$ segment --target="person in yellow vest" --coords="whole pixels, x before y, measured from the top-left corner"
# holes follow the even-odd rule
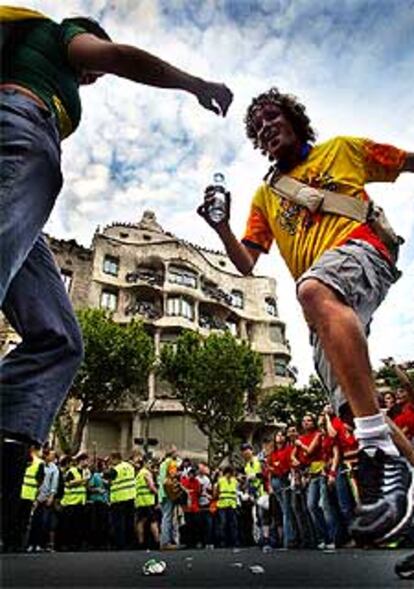
[[[87,485],[89,478],[89,470],[88,466],[89,458],[86,452],[80,452],[73,460],[73,464],[67,471],[65,475],[64,486],[64,493],[61,502],[62,511],[63,547],[69,550],[80,550],[85,538],[85,508],[87,493]]]
[[[233,547],[239,544],[238,535],[237,502],[238,483],[233,467],[227,465],[223,471],[223,475],[219,478],[214,490],[214,495],[217,499],[218,542],[220,547]]]
[[[156,500],[158,492],[149,464],[143,458],[138,466],[138,471],[136,477],[136,493],[135,498],[136,520],[136,529],[138,541],[140,547],[145,547],[145,526],[149,522],[152,536],[154,543],[158,548],[160,534],[159,525],[155,508]]]
[[[41,451],[32,445],[31,449],[28,464],[25,471],[23,482],[21,489],[20,497],[17,548],[26,548],[26,543],[25,539],[28,535],[31,517],[36,506],[36,500],[38,495],[39,489],[44,477],[44,463],[40,456]],[[33,549],[38,549],[40,547],[33,547]]]
[[[263,539],[262,537],[263,511],[258,505],[257,502],[265,493],[262,470],[262,465],[258,457],[254,455],[252,445],[249,443],[244,443],[241,447],[241,451],[244,462],[244,472],[246,476],[246,491],[251,498],[253,538],[257,542],[261,543]]]
[[[66,18],[60,23],[37,11],[14,6],[0,6],[1,42],[6,31],[5,44],[1,43],[0,94],[1,155],[0,166],[0,241],[1,261],[0,284],[0,305],[5,315],[18,331],[23,341],[2,361],[0,368],[0,388],[2,395],[0,428],[4,434],[2,454],[12,457],[1,460],[3,487],[3,528],[5,532],[13,525],[9,514],[17,500],[24,473],[25,454],[30,443],[45,443],[54,418],[65,398],[83,357],[82,336],[68,295],[42,230],[49,217],[62,186],[61,155],[61,142],[76,130],[80,122],[82,111],[79,86],[92,84],[105,73],[143,85],[183,92],[194,97],[200,106],[224,117],[232,101],[232,93],[224,84],[208,81],[184,71],[137,47],[123,43],[112,42],[107,32],[93,19],[82,17]],[[160,108],[164,105],[165,96],[160,94]],[[16,144],[23,147],[16,153]]]
[[[121,453],[117,451],[113,451],[110,455],[110,468],[107,477],[110,482],[110,506],[112,525],[114,547],[119,550],[127,548],[132,548],[134,544],[134,518],[136,487],[134,466],[130,462],[123,460]]]

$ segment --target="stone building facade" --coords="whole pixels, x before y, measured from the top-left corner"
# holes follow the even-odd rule
[[[96,231],[90,248],[85,248],[72,241],[49,238],[50,245],[75,308],[98,307],[110,310],[118,323],[127,323],[135,316],[143,321],[147,330],[153,337],[157,354],[165,343],[172,342],[184,328],[196,330],[206,336],[213,330],[230,330],[234,335],[251,343],[252,348],[262,354],[264,369],[263,390],[282,384],[291,383],[294,377],[289,367],[290,349],[285,333],[285,324],[278,315],[276,292],[276,282],[273,278],[256,276],[241,276],[224,253],[207,250],[183,241],[166,231],[157,223],[154,213],[146,211],[140,222],[133,224],[116,223]],[[189,417],[184,414],[181,404],[171,396],[168,385],[151,375],[149,383],[149,397],[141,414],[126,409],[91,415],[82,445],[89,450],[97,448],[98,454],[103,455],[116,448],[124,452],[130,452],[136,438],[150,437],[158,439],[157,452],[170,443],[175,443],[181,452],[193,457],[206,455],[206,440]],[[261,434],[262,425],[252,416],[247,416],[243,436],[250,437]],[[3,331],[2,337],[5,347],[12,335]]]

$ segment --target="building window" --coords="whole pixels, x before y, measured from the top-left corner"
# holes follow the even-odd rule
[[[275,343],[279,343],[284,344],[284,333],[282,327],[278,325],[271,325],[270,328],[270,340]]]
[[[65,269],[61,269],[61,275],[66,291],[69,293],[71,289],[72,282],[73,276],[73,272],[70,270]]]
[[[170,283],[172,283],[190,287],[193,288],[197,288],[197,275],[190,270],[178,268],[179,267],[170,266],[169,270],[168,279]]]
[[[278,315],[277,308],[276,300],[272,297],[268,297],[265,299],[266,309],[267,313],[273,316],[277,316]]]
[[[119,238],[126,239],[129,237],[129,233],[124,232],[120,232],[119,236],[121,237]]]
[[[181,316],[186,318],[190,320],[194,320],[194,307],[193,303],[182,297],[172,297],[167,300],[167,315],[172,316]]]
[[[118,276],[119,270],[119,258],[110,255],[106,255],[103,262],[103,272],[114,276]]]
[[[226,324],[226,329],[235,337],[239,336],[238,335],[238,330],[237,325],[235,322],[231,321],[227,321]]]
[[[231,305],[234,307],[242,309],[244,306],[244,296],[242,292],[238,290],[232,290],[231,293]]]
[[[274,358],[274,372],[276,376],[280,376],[283,377],[287,376],[287,364],[285,359],[278,358]]]
[[[106,309],[110,311],[116,311],[118,304],[118,293],[113,291],[105,290],[103,290],[101,294],[101,299],[100,304],[101,308]]]

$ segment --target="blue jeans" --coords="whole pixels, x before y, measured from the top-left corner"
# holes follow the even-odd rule
[[[15,91],[3,90],[0,95],[0,303],[5,316],[23,340],[0,362],[1,419],[0,426],[4,432],[24,437],[39,443],[44,442],[57,412],[64,400],[81,361],[83,352],[80,330],[58,269],[41,231],[51,212],[62,184],[60,165],[60,139],[53,117],[29,99]]]
[[[168,498],[163,498],[161,505],[162,516],[161,527],[160,542],[161,546],[163,545],[170,544],[175,542],[175,534],[173,518],[174,514],[174,510],[175,504]]]
[[[314,524],[318,542],[323,541],[327,543],[331,543],[335,542],[336,538],[338,524],[333,507],[330,503],[326,479],[323,475],[313,475],[310,480],[307,491],[307,506],[312,520]]]
[[[273,476],[271,479],[271,484],[281,509],[283,520],[283,547],[287,548],[291,544],[295,541],[295,534],[292,521],[291,502],[291,491],[288,477],[283,477]]]
[[[228,507],[230,508],[220,508],[217,510],[218,524],[218,538],[220,547],[233,547],[238,546],[238,522],[236,509]]]
[[[348,478],[347,467],[342,464],[338,470],[337,477],[336,476],[335,486],[339,508],[342,516],[347,527],[349,526],[353,517],[355,505],[355,501],[353,497]]]

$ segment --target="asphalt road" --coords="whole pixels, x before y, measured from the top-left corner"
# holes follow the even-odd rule
[[[268,587],[328,588],[339,587],[345,588],[406,589],[414,588],[414,582],[399,580],[393,573],[395,561],[410,551],[339,550],[333,553],[306,550],[274,551],[270,554],[262,554],[258,548],[235,550],[207,550],[167,552],[101,552],[1,555],[1,586],[6,589],[39,587],[50,588],[97,588],[150,587],[154,588],[179,587],[195,589],[199,587],[249,587],[253,588]],[[164,560],[168,565],[163,576],[143,576],[142,565],[151,557]],[[259,564],[265,571],[255,574],[249,567]]]

